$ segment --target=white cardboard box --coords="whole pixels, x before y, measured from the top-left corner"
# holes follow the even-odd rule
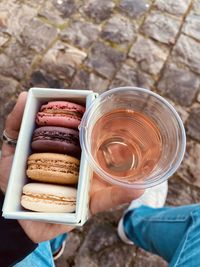
[[[36,114],[43,103],[55,100],[67,100],[82,104],[86,104],[86,109],[95,98],[97,94],[92,91],[84,90],[80,90],[35,88],[31,88],[28,93],[28,97],[24,113],[13,162],[3,208],[3,217],[11,219],[25,219],[50,222],[55,223],[60,223],[78,226],[83,225],[87,219],[89,207],[89,197],[90,183],[92,176],[92,172],[87,162],[86,157],[83,151],[81,156],[79,177],[77,191],[77,200],[75,213],[48,213],[34,212],[23,209],[20,203],[23,185],[30,182],[26,176],[27,160],[28,157],[31,153],[31,149],[30,145],[33,132],[36,127],[35,120]]]

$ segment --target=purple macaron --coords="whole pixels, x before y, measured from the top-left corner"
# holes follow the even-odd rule
[[[35,129],[35,131],[34,131],[31,145],[32,149],[37,152],[49,152],[60,153],[69,155],[73,156],[77,158],[80,158],[81,154],[81,150],[79,140],[79,131],[74,129],[61,127],[51,126],[46,126]]]

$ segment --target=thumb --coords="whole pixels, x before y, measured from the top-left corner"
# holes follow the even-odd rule
[[[140,190],[132,189],[122,188],[118,186],[111,186],[106,188],[105,188],[96,192],[91,196],[90,209],[92,214],[93,214],[107,210],[115,207],[122,204],[128,203],[133,200],[139,198],[144,192],[144,190]]]

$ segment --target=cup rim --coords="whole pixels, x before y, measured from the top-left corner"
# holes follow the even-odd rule
[[[120,87],[109,89],[108,91],[104,92],[95,99],[91,104],[84,114],[82,118],[81,123],[79,126],[80,144],[85,153],[89,163],[93,169],[95,173],[97,173],[105,181],[111,184],[128,188],[141,189],[152,187],[166,181],[169,177],[173,175],[180,165],[183,159],[185,153],[186,145],[186,135],[184,126],[182,121],[178,113],[172,105],[168,101],[158,94],[146,89],[138,87],[130,86],[126,86],[124,87]],[[164,104],[172,113],[177,121],[180,129],[182,143],[180,149],[179,156],[173,165],[173,167],[168,167],[161,177],[159,175],[155,176],[152,180],[147,180],[143,182],[136,181],[130,184],[113,178],[101,168],[97,165],[91,153],[87,148],[85,144],[87,125],[89,123],[86,123],[88,119],[95,110],[97,105],[96,104],[99,100],[104,99],[108,96],[118,92],[122,92],[125,90],[130,90],[141,93],[146,93],[154,97]]]

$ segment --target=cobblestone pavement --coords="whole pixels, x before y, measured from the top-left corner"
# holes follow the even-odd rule
[[[13,105],[19,92],[34,86],[60,88],[81,88],[92,89],[99,93],[113,87],[130,85],[149,88],[165,97],[174,105],[184,121],[187,133],[187,151],[183,162],[180,168],[170,180],[169,192],[167,202],[171,205],[179,205],[199,202],[200,198],[200,78],[200,0],[195,0],[109,0],[34,0],[0,0],[0,104],[0,129],[2,133],[4,118]],[[124,207],[117,210],[99,215],[92,219],[82,228],[70,233],[64,257],[56,262],[57,266],[94,267],[112,266],[125,267],[166,266],[166,263],[159,258],[134,247],[122,244],[116,234],[116,226]]]

